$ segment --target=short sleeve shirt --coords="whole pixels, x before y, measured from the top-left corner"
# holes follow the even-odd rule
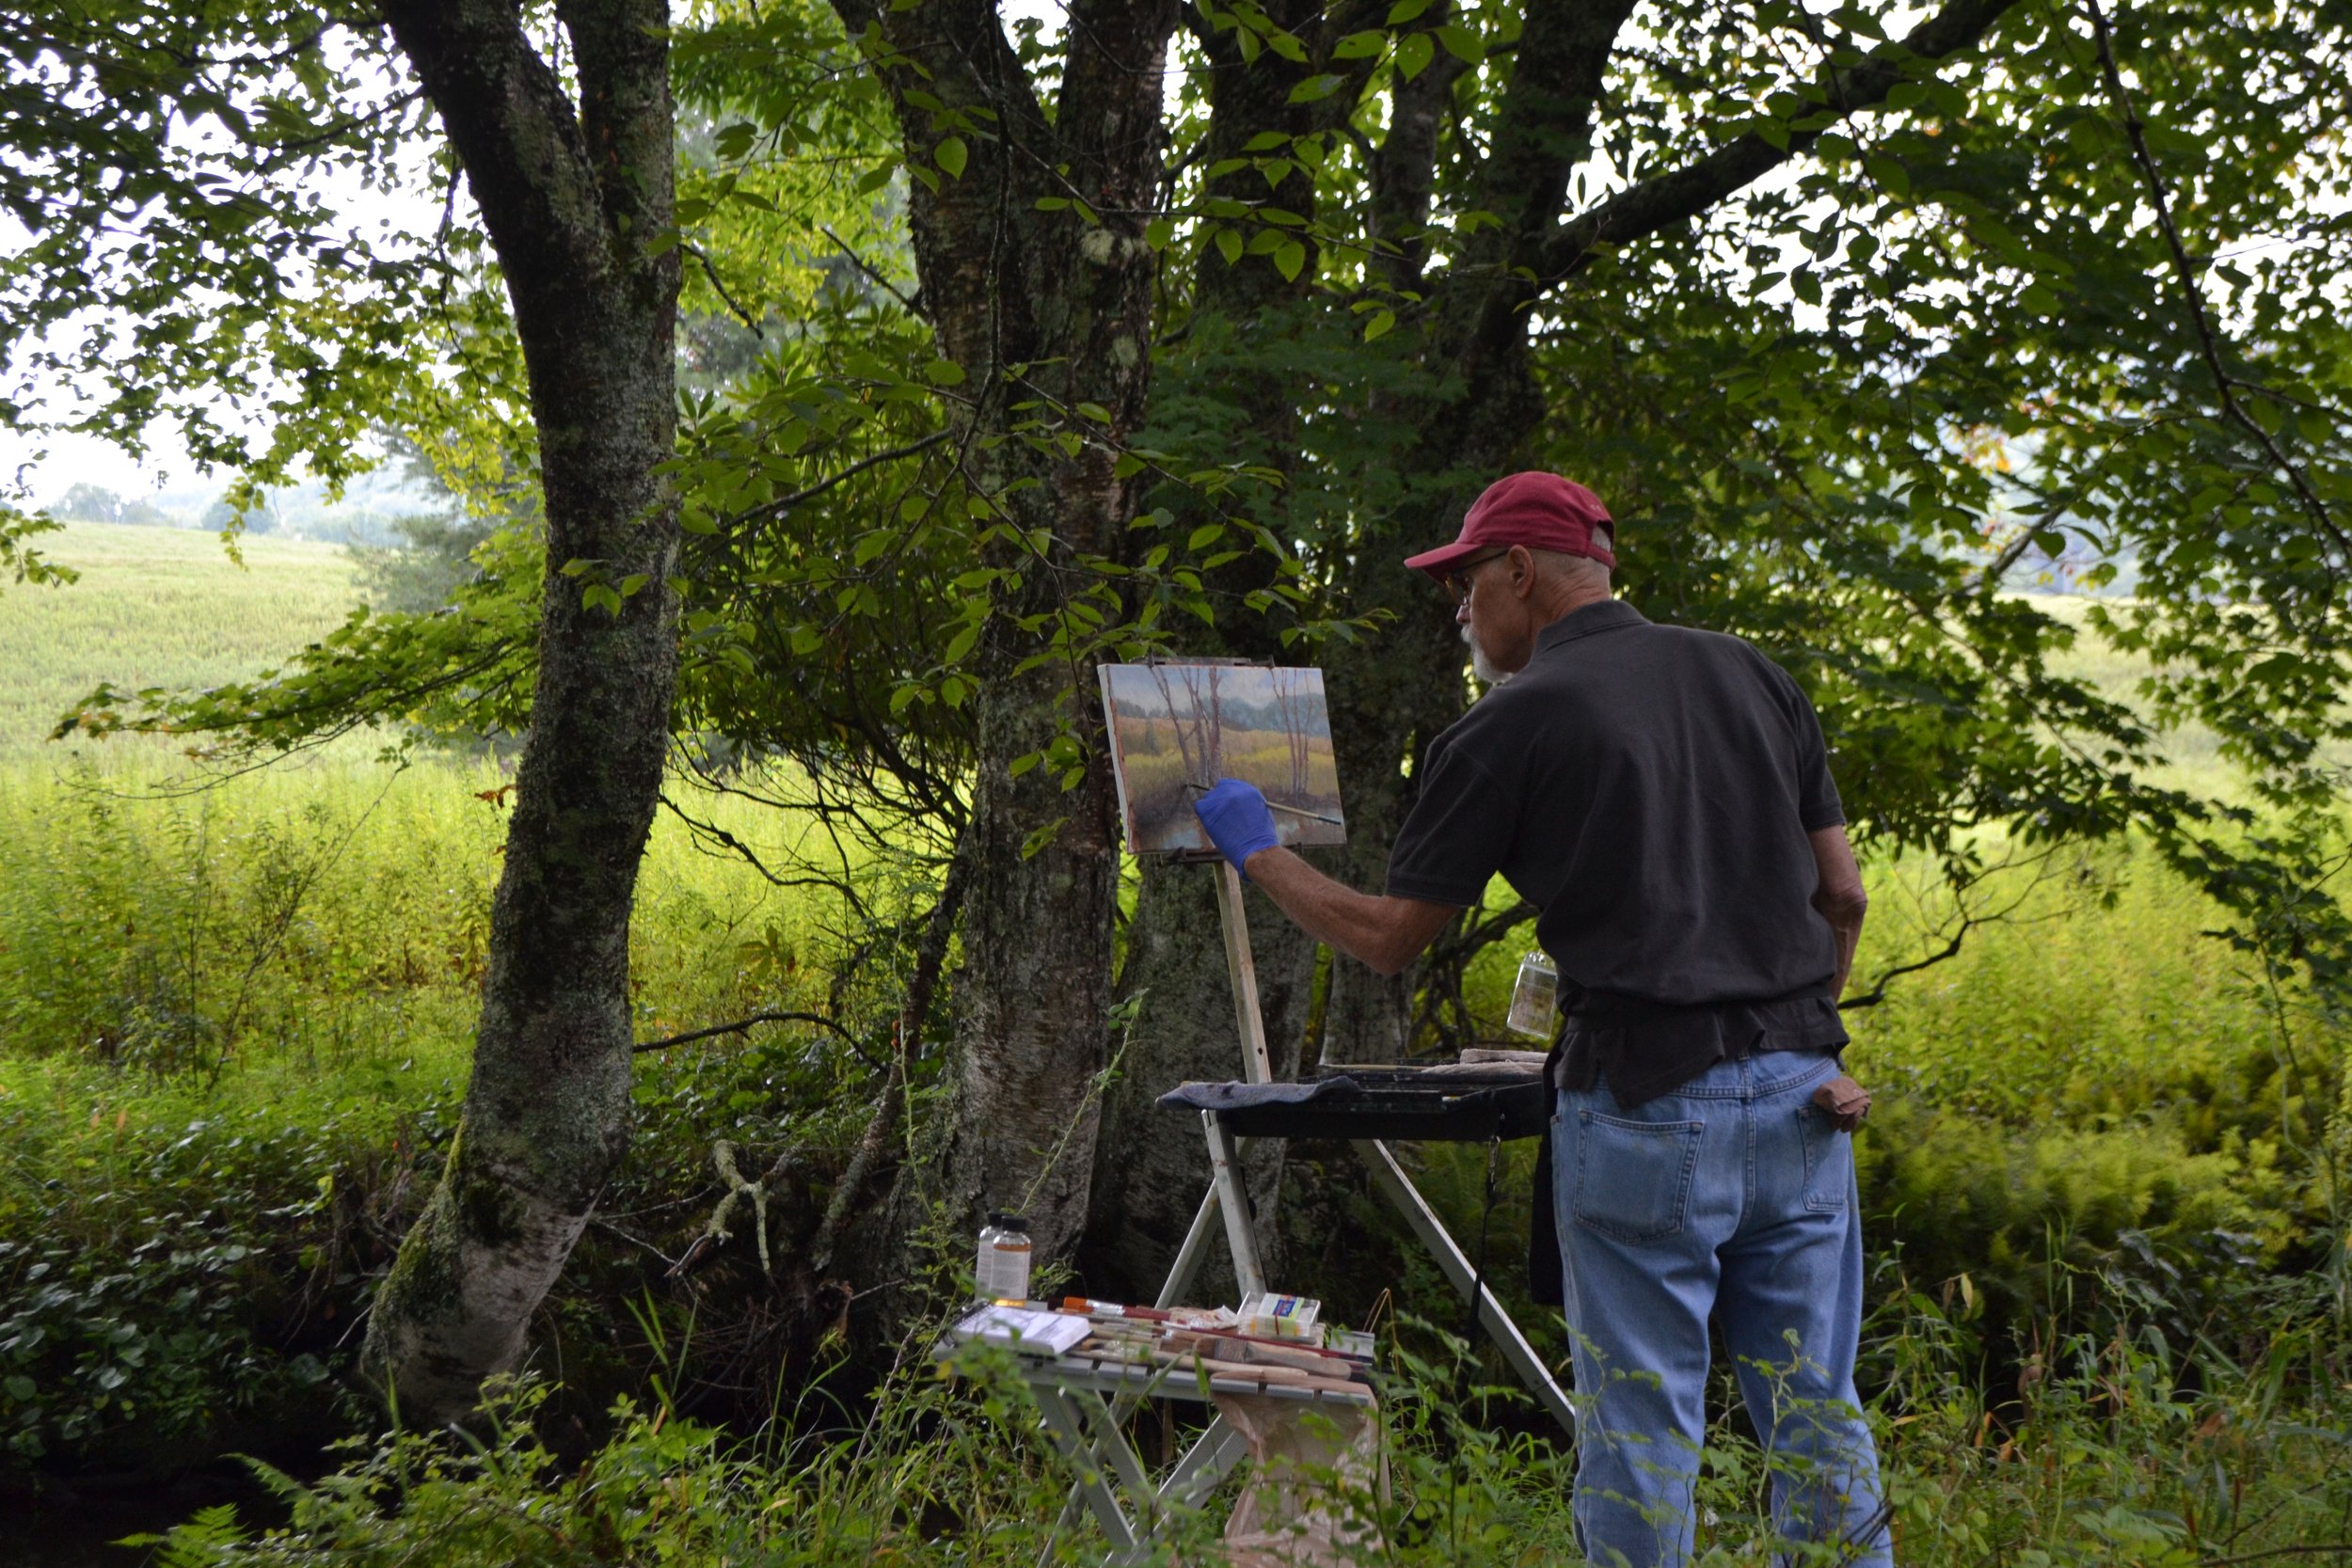
[[[1845,820],[1816,713],[1792,677],[1745,641],[1727,635],[1652,624],[1629,605],[1612,600],[1583,608],[1543,629],[1527,668],[1486,695],[1426,750],[1415,801],[1392,849],[1386,890],[1394,896],[1474,906],[1496,872],[1540,911],[1536,930],[1567,989],[1669,1007],[1825,994],[1837,964],[1834,933],[1811,902],[1819,876],[1808,834]]]

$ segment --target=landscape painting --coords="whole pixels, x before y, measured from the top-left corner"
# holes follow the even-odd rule
[[[1191,806],[1218,779],[1242,779],[1257,786],[1268,799],[1279,842],[1292,847],[1343,844],[1344,825],[1322,672],[1312,669],[1216,663],[1157,662],[1100,667],[1101,683],[1128,849],[1138,855],[1209,851],[1213,848]]]

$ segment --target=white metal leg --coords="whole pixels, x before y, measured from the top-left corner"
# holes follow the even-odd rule
[[[1235,1141],[1216,1111],[1203,1111],[1202,1118],[1212,1166],[1213,1187],[1223,1213],[1227,1237],[1239,1287],[1244,1296],[1265,1291],[1246,1187],[1243,1180]]]
[[[1218,1416],[1192,1444],[1165,1479],[1155,1484],[1119,1424],[1118,1417],[1099,1393],[1069,1390],[1041,1380],[1031,1382],[1048,1438],[1070,1465],[1076,1479],[1074,1500],[1093,1515],[1111,1544],[1106,1564],[1129,1564],[1147,1556],[1154,1537],[1167,1528],[1173,1511],[1197,1507],[1248,1452],[1247,1440]],[[1061,1526],[1071,1522],[1066,1509]]]
[[[1116,1555],[1133,1552],[1138,1544],[1137,1534],[1111,1482],[1112,1470],[1085,1428],[1071,1395],[1051,1386],[1032,1385],[1047,1433],[1073,1468],[1080,1496],[1114,1545]]]
[[[1571,1436],[1575,1431],[1574,1408],[1494,1293],[1479,1281],[1474,1268],[1382,1141],[1358,1138],[1350,1144],[1367,1164],[1384,1195],[1404,1216],[1426,1250],[1467,1301],[1476,1289],[1478,1315],[1512,1370]]]
[[[1154,1305],[1160,1310],[1180,1304],[1191,1285],[1205,1252],[1207,1241],[1220,1207],[1218,1186],[1213,1181],[1205,1193]],[[1247,1148],[1246,1140],[1236,1140],[1236,1149]]]

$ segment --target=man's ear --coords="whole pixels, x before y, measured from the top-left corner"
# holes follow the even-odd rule
[[[1539,579],[1539,564],[1530,549],[1522,546],[1510,546],[1509,562],[1515,596],[1522,600],[1530,598]]]

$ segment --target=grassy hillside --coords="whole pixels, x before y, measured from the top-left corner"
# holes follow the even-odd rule
[[[81,573],[79,583],[55,590],[8,586],[0,598],[0,759],[40,753],[57,717],[102,681],[133,689],[150,686],[204,686],[250,675],[331,629],[358,602],[351,556],[340,546],[251,536],[242,543],[243,566],[230,559],[215,535],[164,529],[75,524],[40,541],[44,555]]]

